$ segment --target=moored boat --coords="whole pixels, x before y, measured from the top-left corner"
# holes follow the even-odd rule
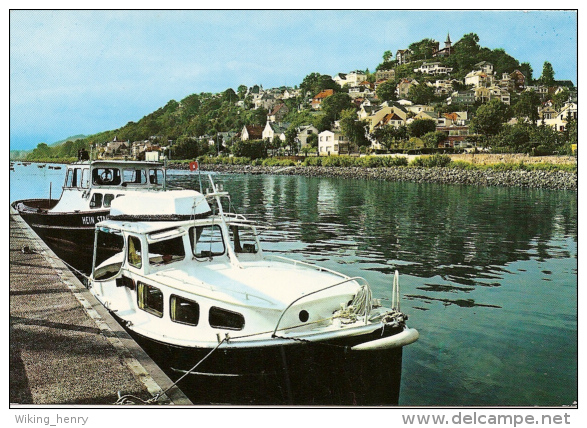
[[[95,223],[105,219],[110,211],[110,204],[114,199],[131,193],[160,191],[164,189],[165,174],[164,165],[159,162],[103,160],[84,160],[66,166],[65,179],[59,199],[53,199],[51,194],[48,199],[31,199],[15,201],[12,205],[37,234],[55,251],[57,255],[67,261],[75,260],[82,271],[90,272]]]
[[[266,255],[262,250],[259,232],[262,228],[241,215],[225,212],[221,200],[229,195],[210,180],[210,190],[205,194],[191,190],[129,195],[112,201],[110,218],[97,224],[89,288],[101,303],[113,313],[140,344],[179,382],[179,387],[193,390],[192,400],[203,403],[218,402],[263,404],[397,404],[403,347],[417,340],[419,332],[406,326],[407,317],[399,308],[399,285],[397,272],[390,284],[394,301],[387,309],[374,297],[366,280],[300,261]],[[227,398],[231,391],[240,392]]]

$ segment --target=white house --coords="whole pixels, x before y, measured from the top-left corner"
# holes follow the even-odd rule
[[[475,65],[475,69],[483,72],[487,74],[492,75],[494,74],[494,67],[492,63],[486,61],[482,61],[476,64]]]
[[[573,119],[577,120],[577,103],[566,103],[563,107],[558,113],[555,117],[548,119],[544,118],[544,123],[549,126],[550,126],[559,131],[566,131],[567,121],[570,116]]]
[[[487,87],[493,84],[493,75],[480,70],[472,71],[465,76],[465,85],[471,85],[476,88],[481,87]]]
[[[356,86],[360,83],[366,80],[367,76],[364,72],[359,70],[355,70],[350,72],[346,74],[342,73],[338,73],[333,79],[336,83],[342,87],[349,85],[352,86]]]
[[[349,154],[357,150],[355,146],[350,144],[349,140],[338,130],[333,131],[329,130],[326,130],[318,134],[318,147],[319,155],[322,156]]]
[[[307,140],[310,135],[314,134],[318,134],[318,129],[312,125],[302,125],[304,126],[300,126],[297,130],[297,134],[296,139],[297,141],[300,145],[300,149],[306,147],[308,144]]]
[[[369,132],[371,133],[378,127],[389,125],[397,128],[398,127],[406,124],[407,115],[407,111],[399,107],[395,106],[387,106],[382,108],[370,116],[365,119],[369,122]]]
[[[286,140],[285,133],[287,128],[287,124],[279,124],[275,122],[267,121],[262,133],[262,139],[264,140],[268,139],[272,143],[275,138],[279,138],[282,142]]]
[[[439,62],[435,62],[429,63],[425,62],[418,68],[414,69],[414,72],[419,72],[425,74],[433,75],[444,74],[448,74],[453,71],[453,68],[445,67]]]

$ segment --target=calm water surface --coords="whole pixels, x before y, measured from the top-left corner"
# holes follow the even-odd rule
[[[267,223],[271,227],[262,234],[265,251],[301,260],[305,259],[353,276],[362,276],[369,281],[376,297],[390,298],[393,270],[399,270],[402,295],[402,310],[410,315],[409,325],[420,330],[420,340],[404,349],[402,383],[399,404],[409,406],[557,406],[572,404],[577,398],[577,192],[386,182],[281,176],[220,175],[216,177],[231,194],[233,207],[251,219]],[[65,172],[31,166],[16,166],[10,177],[10,200],[28,197],[48,197],[50,181],[56,198],[59,194]],[[173,170],[169,175],[170,184],[198,189],[198,175]]]

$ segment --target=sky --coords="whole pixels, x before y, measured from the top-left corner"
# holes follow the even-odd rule
[[[30,150],[42,142],[49,144],[76,135],[90,135],[98,132],[120,128],[130,121],[136,121],[163,106],[171,99],[178,101],[193,93],[219,92],[242,85],[261,85],[265,88],[300,85],[305,76],[313,72],[332,75],[359,69],[374,71],[385,51],[395,52],[425,38],[436,39],[443,46],[448,33],[454,44],[465,34],[474,33],[479,36],[479,44],[490,49],[501,48],[520,62],[530,62],[535,78],[540,77],[545,60],[553,65],[556,79],[572,80],[577,86],[577,11],[529,10],[265,10],[14,10],[10,11],[9,49],[10,150]]]

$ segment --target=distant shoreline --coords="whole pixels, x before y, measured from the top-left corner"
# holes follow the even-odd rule
[[[290,166],[239,165],[231,164],[212,164],[200,163],[201,171],[214,171],[222,173],[265,175],[297,175],[301,176],[349,179],[358,179],[422,183],[455,184],[482,186],[517,187],[539,189],[567,190],[576,191],[578,187],[578,173],[559,170],[533,169],[518,169],[504,170],[488,168],[478,168],[465,169],[450,167],[419,167],[411,166],[370,168],[366,167],[318,166],[306,166],[302,165]],[[576,158],[564,157],[531,158],[519,155],[476,155],[477,159],[472,162],[467,158],[461,160],[477,165],[487,166],[496,165],[498,160],[505,162],[523,162],[527,165],[538,163],[554,165],[563,165],[576,164]],[[189,170],[189,161],[169,161],[168,169]],[[54,159],[45,162],[37,161],[10,161],[13,162],[66,164],[71,162]]]

